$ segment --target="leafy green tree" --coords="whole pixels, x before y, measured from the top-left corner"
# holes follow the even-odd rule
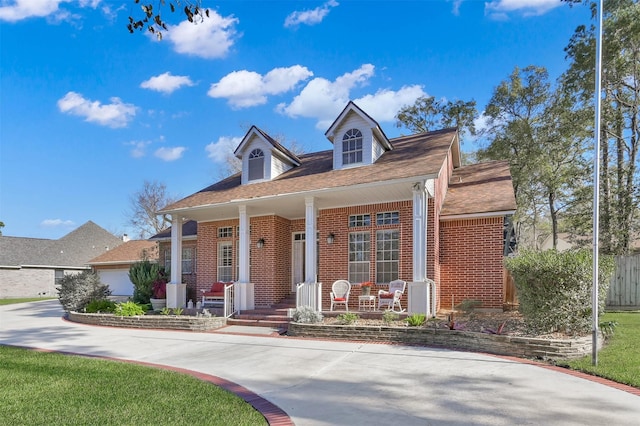
[[[111,293],[109,286],[101,282],[97,273],[90,271],[84,271],[77,274],[68,274],[59,280],[59,300],[61,304],[66,311],[82,311],[90,302],[98,300],[106,300]]]
[[[582,193],[577,191],[584,183],[588,170],[584,157],[586,133],[580,129],[580,112],[572,109],[570,100],[561,90],[552,88],[546,68],[530,66],[523,69],[516,67],[509,77],[497,86],[485,110],[487,126],[483,133],[489,141],[488,145],[480,149],[477,154],[479,159],[499,160],[504,159],[509,160],[518,207],[516,232],[522,242],[525,234],[535,238],[525,245],[536,247],[538,235],[551,234],[556,248],[561,213],[568,217],[571,213],[570,205],[577,202],[576,196]]]
[[[396,117],[396,125],[398,128],[405,127],[413,133],[421,133],[448,127],[457,127],[461,136],[468,134],[475,135],[476,131],[474,120],[478,117],[475,100],[465,102],[461,100],[453,101],[438,100],[432,96],[424,96],[417,99],[413,105],[407,105],[401,108]]]
[[[601,161],[600,224],[600,246],[605,253],[623,254],[629,252],[633,236],[639,231],[640,177],[638,162],[638,148],[640,144],[640,3],[632,0],[610,0],[604,2],[602,60],[602,111],[600,157]],[[595,78],[595,25],[582,25],[576,29],[565,50],[571,66],[563,75],[562,79],[565,92],[572,97],[575,103],[590,113],[593,118]],[[590,233],[590,222],[587,214],[583,214],[583,220],[573,224],[584,233]],[[592,8],[594,19],[596,8],[592,2],[582,1]],[[576,0],[570,0],[569,3],[581,3]],[[582,209],[586,210],[590,207],[585,204]],[[593,124],[589,127],[593,133]]]

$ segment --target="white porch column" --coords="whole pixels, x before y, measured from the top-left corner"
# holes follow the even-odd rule
[[[427,250],[427,222],[428,196],[424,182],[418,182],[413,185],[413,282],[424,281],[427,277],[427,266],[426,262]]]
[[[305,197],[305,238],[306,242],[305,247],[305,283],[315,283],[317,279],[317,246],[316,239],[317,231],[316,220],[317,212],[315,206],[313,197]]]
[[[171,226],[171,257],[170,276],[171,280],[167,287],[167,308],[184,308],[186,305],[186,284],[182,284],[182,232],[183,218],[179,215],[172,215]]]
[[[239,273],[238,280],[235,284],[235,308],[240,311],[243,310],[254,309],[255,305],[254,300],[254,284],[250,282],[250,223],[246,205],[239,205],[239,228],[240,238],[238,252],[238,257]]]

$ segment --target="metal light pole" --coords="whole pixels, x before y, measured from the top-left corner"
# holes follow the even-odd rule
[[[599,150],[600,146],[601,96],[601,80],[602,46],[603,6],[604,0],[598,0],[596,48],[595,99],[595,122],[594,177],[593,220],[593,273],[592,296],[592,365],[596,366],[598,361],[597,356],[598,351],[597,347],[598,343],[598,298],[599,242],[599,198],[600,176],[600,157]]]

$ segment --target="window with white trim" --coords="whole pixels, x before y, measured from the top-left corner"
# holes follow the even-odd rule
[[[232,242],[218,242],[218,266],[217,275],[218,281],[229,282],[233,280],[233,246]]]
[[[195,248],[191,247],[182,248],[182,274],[191,274],[195,272]],[[169,248],[164,251],[164,268],[167,272],[171,270],[171,249]]]
[[[260,149],[253,149],[249,155],[248,166],[248,180],[259,180],[264,178],[264,152]]]
[[[399,214],[398,210],[393,212],[389,212],[377,213],[376,216],[376,224],[380,226],[381,225],[386,225],[399,224]]]
[[[370,226],[371,224],[371,218],[370,214],[361,214],[359,215],[350,215],[349,218],[349,227],[361,227]]]
[[[370,261],[370,233],[366,232],[359,233],[349,233],[349,253],[348,276],[348,280],[352,283],[356,283],[369,281]]]
[[[349,129],[344,135],[342,141],[342,164],[345,165],[360,163],[363,161],[363,140],[362,133],[357,129]]]
[[[219,227],[218,230],[218,238],[231,238],[233,235],[233,227],[229,226],[227,227]]]
[[[399,230],[380,230],[376,232],[376,283],[388,283],[399,278]]]

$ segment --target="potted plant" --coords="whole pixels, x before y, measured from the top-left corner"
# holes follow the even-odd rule
[[[152,285],[152,297],[150,298],[150,302],[154,311],[158,311],[166,307],[166,292],[167,278],[163,271],[160,271],[157,277],[154,281]]]
[[[370,291],[373,284],[372,282],[368,281],[360,284],[360,286],[362,293],[363,296],[367,296],[370,295]]]

